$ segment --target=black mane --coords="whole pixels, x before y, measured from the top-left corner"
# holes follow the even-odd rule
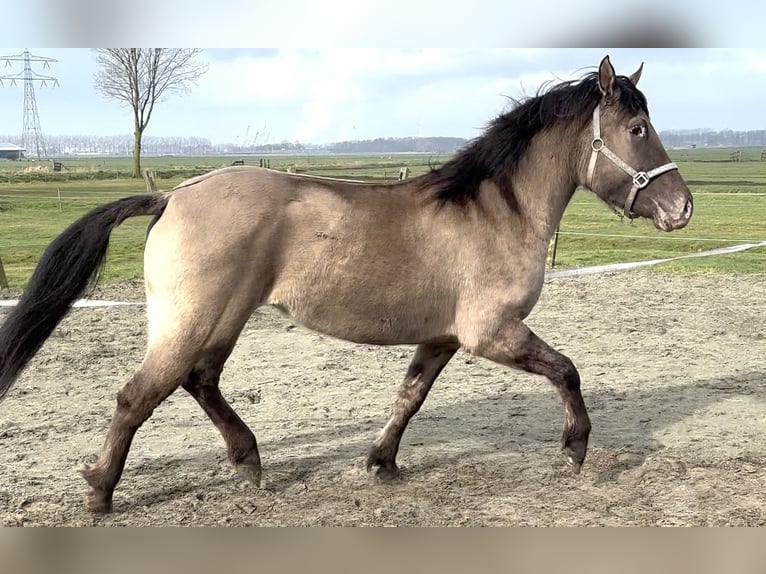
[[[598,84],[598,72],[592,72],[577,80],[563,82],[548,88],[545,83],[536,95],[516,102],[512,109],[491,121],[483,134],[470,142],[451,160],[421,177],[422,187],[437,187],[433,197],[442,204],[449,202],[464,205],[477,198],[480,184],[486,180],[491,180],[500,186],[509,201],[513,201],[513,191],[505,188],[508,182],[504,175],[515,170],[526,152],[534,136],[560,120],[578,123],[578,128],[590,121],[594,110],[602,97]],[[616,85],[620,103],[627,113],[635,114],[641,111],[648,113],[646,99],[626,76],[616,76]]]

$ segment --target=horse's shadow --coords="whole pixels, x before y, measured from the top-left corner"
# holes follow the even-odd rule
[[[476,397],[448,404],[425,405],[420,414],[414,418],[404,438],[400,456],[405,477],[457,464],[471,458],[480,458],[500,452],[511,455],[548,445],[557,448],[562,422],[562,406],[553,389],[542,383],[539,391],[523,393],[505,393]],[[648,457],[664,447],[653,435],[719,402],[745,394],[766,405],[766,373],[751,372],[651,390],[634,387],[623,392],[608,388],[584,393],[593,424],[590,448],[631,453],[620,465],[619,471],[642,465]],[[279,492],[308,479],[334,461],[348,460],[348,466],[363,465],[363,458],[377,431],[385,422],[386,411],[382,408],[380,420],[371,424],[369,420],[338,424],[331,420],[319,430],[298,433],[276,440],[261,441],[259,445],[270,490]],[[128,471],[137,480],[150,480],[152,475],[174,469],[189,475],[201,475],[204,468],[211,465],[226,466],[224,450],[217,446],[190,458],[159,457],[141,464]],[[145,491],[137,496],[136,504],[148,505],[237,480],[232,473],[214,473],[210,478],[182,483],[160,492]],[[618,473],[614,468],[590,468],[596,473],[594,483],[615,481]],[[283,457],[281,461],[269,463],[270,454],[281,449],[304,453],[298,456]],[[412,463],[406,453],[413,445],[422,446],[427,452]],[[257,427],[257,406],[254,413],[241,413]],[[433,444],[434,454],[428,454],[429,444]],[[710,437],[720,443],[722,437]]]

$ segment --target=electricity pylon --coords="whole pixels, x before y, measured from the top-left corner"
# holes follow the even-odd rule
[[[24,70],[22,74],[8,75],[0,75],[0,86],[4,86],[6,81],[12,86],[16,86],[18,81],[24,80],[24,102],[23,125],[22,144],[28,155],[34,153],[39,158],[47,156],[43,135],[40,125],[34,87],[34,82],[39,82],[44,87],[50,82],[54,87],[59,85],[57,78],[38,74],[31,69],[31,62],[42,62],[44,68],[50,67],[50,63],[58,60],[31,54],[27,49],[23,53],[19,54],[0,57],[0,60],[5,60],[5,67],[12,67],[11,62],[19,61],[24,62]]]

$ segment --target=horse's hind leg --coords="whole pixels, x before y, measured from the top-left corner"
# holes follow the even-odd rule
[[[96,463],[81,472],[90,486],[85,502],[93,513],[111,512],[113,492],[121,476],[132,440],[137,430],[151,415],[155,408],[181,385],[194,384],[199,375],[193,373],[196,366],[205,366],[205,350],[216,340],[235,340],[246,320],[249,300],[229,294],[228,300],[212,295],[205,299],[194,301],[192,286],[201,288],[188,279],[184,285],[189,291],[175,293],[174,297],[156,288],[149,298],[149,347],[143,362],[130,380],[117,395],[117,406],[100,455]],[[223,356],[224,361],[233,346],[232,342]],[[214,367],[220,371],[224,362],[220,360],[220,366]],[[204,367],[201,372],[208,372],[211,367]]]
[[[484,342],[468,350],[473,353],[504,365],[517,368],[533,374],[544,375],[556,388],[564,401],[565,413],[563,432],[561,440],[562,450],[575,474],[579,473],[585,458],[591,425],[580,389],[580,376],[572,361],[561,353],[553,349],[538,337],[521,321],[508,326],[501,332],[486,337]]]
[[[261,464],[255,436],[245,423],[240,418],[222,395],[219,388],[220,375],[226,360],[233,349],[233,344],[228,346],[205,352],[183,384],[184,389],[194,397],[222,435],[227,447],[228,459],[242,477],[259,486],[261,479]]]
[[[454,344],[444,344],[440,345],[419,345],[398,393],[391,417],[370,450],[367,460],[367,470],[373,472],[378,480],[389,481],[399,476],[399,470],[396,463],[396,457],[402,436],[410,419],[416,414],[424,402],[433,383],[460,346]]]
[[[194,361],[189,354],[168,352],[168,349],[160,349],[154,347],[149,349],[143,362],[133,376],[117,395],[117,406],[108,430],[106,438],[97,462],[85,468],[81,473],[90,487],[86,496],[86,504],[91,513],[111,513],[113,492],[120,479],[132,441],[137,430],[151,415],[155,408],[179,386],[187,375]]]

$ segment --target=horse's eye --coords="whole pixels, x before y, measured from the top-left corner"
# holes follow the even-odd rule
[[[640,137],[644,137],[646,134],[646,129],[644,124],[638,124],[630,128],[630,132],[633,136]]]

